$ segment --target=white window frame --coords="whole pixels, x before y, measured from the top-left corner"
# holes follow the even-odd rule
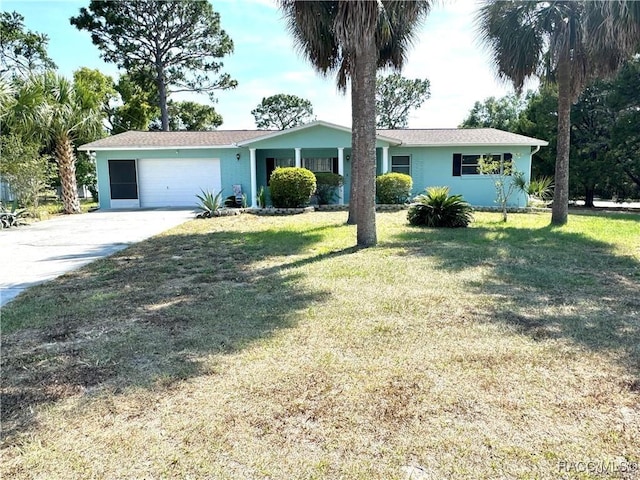
[[[392,155],[390,163],[390,172],[395,173],[404,173],[411,176],[412,170],[412,156],[409,154],[402,155]],[[408,158],[408,165],[404,165],[394,166],[394,158]],[[395,167],[398,167],[404,169],[408,168],[408,172],[394,170]]]
[[[315,173],[333,173],[333,167],[334,157],[313,157],[309,158],[302,158],[302,166],[307,169]],[[329,170],[312,169],[309,165],[310,161],[315,163],[320,162],[325,162],[330,166]]]

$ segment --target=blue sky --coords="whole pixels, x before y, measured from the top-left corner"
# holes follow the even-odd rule
[[[318,119],[349,126],[351,122],[349,95],[342,95],[335,87],[335,78],[322,78],[296,50],[275,3],[270,0],[223,0],[212,2],[214,9],[220,13],[222,26],[234,41],[235,52],[223,60],[225,70],[240,83],[235,90],[219,93],[215,107],[224,119],[223,129],[255,129],[254,119],[250,112],[264,97],[279,93],[295,94],[311,101]],[[431,97],[421,108],[410,115],[409,128],[435,128],[456,127],[468,113],[475,101],[491,96],[500,96],[512,91],[509,85],[496,80],[488,55],[475,40],[473,21],[477,4],[470,0],[451,0],[438,2],[424,24],[402,73],[409,78],[428,78],[431,83]],[[58,66],[61,74],[70,76],[74,70],[84,66],[98,69],[116,79],[119,73],[113,64],[104,63],[99,57],[100,51],[92,44],[89,33],[79,31],[69,23],[69,18],[76,15],[81,7],[89,5],[89,1],[55,0],[2,0],[2,11],[16,11],[24,16],[26,28],[49,35],[49,54]],[[204,104],[210,101],[204,96],[196,99]]]

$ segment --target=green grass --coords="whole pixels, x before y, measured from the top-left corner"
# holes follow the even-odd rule
[[[592,472],[560,470],[561,466],[590,461],[624,468],[640,463],[640,221],[637,215],[572,215],[567,227],[550,228],[548,215],[512,214],[504,225],[497,214],[479,213],[469,229],[435,230],[407,226],[406,212],[378,214],[379,247],[362,250],[353,248],[355,228],[344,225],[345,213],[318,213],[292,217],[239,216],[193,221],[49,283],[30,289],[2,310],[2,478],[110,478],[403,479],[419,470],[425,478],[541,478],[603,478]]]

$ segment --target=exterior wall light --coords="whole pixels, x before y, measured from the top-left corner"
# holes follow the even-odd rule
[[[236,156],[237,161],[239,161],[241,157],[241,154],[239,153],[237,153]]]

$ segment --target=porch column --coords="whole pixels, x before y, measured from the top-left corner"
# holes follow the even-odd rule
[[[256,148],[250,148],[250,171],[251,193],[251,208],[258,208],[257,199],[257,192],[256,155]]]
[[[295,148],[295,166],[299,168],[301,167],[301,148]]]
[[[344,148],[339,146],[338,151],[338,174],[344,178]],[[344,204],[344,186],[339,187],[339,204]]]
[[[382,173],[388,173],[389,171],[389,148],[387,145],[386,147],[382,147]]]

